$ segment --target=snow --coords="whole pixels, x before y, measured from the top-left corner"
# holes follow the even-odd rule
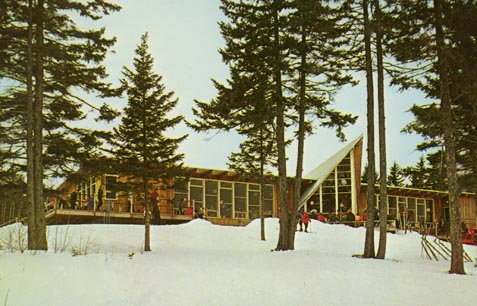
[[[302,306],[311,305],[477,305],[477,277],[474,263],[465,263],[467,276],[447,274],[451,263],[445,260],[431,261],[423,256],[421,248],[421,236],[416,233],[388,234],[387,260],[360,259],[352,256],[363,252],[365,229],[325,224],[316,221],[312,223],[311,233],[297,232],[294,252],[272,252],[277,243],[279,224],[277,219],[266,219],[267,241],[260,241],[260,221],[255,221],[245,227],[228,227],[214,225],[204,220],[196,220],[180,225],[151,226],[151,252],[143,252],[144,226],[136,225],[65,225],[48,227],[49,252],[20,252],[16,238],[26,231],[26,227],[16,224],[0,229],[3,248],[0,252],[0,304],[11,306],[34,305],[38,306],[131,305],[203,305],[207,306],[244,305]],[[476,254],[476,247],[464,246],[467,252],[473,259]]]

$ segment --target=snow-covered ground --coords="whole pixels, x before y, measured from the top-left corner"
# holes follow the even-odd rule
[[[105,306],[138,305],[142,306],[155,305],[179,306],[186,305],[218,306],[235,305],[305,306],[310,305],[389,305],[456,306],[477,305],[477,277],[474,263],[466,263],[466,276],[448,275],[449,261],[431,261],[423,257],[419,234],[388,234],[387,260],[368,260],[351,257],[362,252],[365,233],[363,228],[356,229],[341,225],[331,225],[313,222],[310,233],[296,232],[296,251],[282,252],[270,252],[277,245],[278,219],[266,219],[267,241],[260,241],[260,224],[256,221],[245,227],[227,227],[213,225],[203,220],[194,220],[184,225],[151,226],[151,252],[143,253],[144,227],[136,225],[75,225],[53,226],[48,227],[49,251],[33,253],[29,251],[22,252],[10,250],[22,248],[17,241],[18,233],[27,230],[17,223],[0,229],[3,248],[0,252],[0,306],[73,306],[98,305]],[[465,246],[470,257],[475,258],[475,247]]]

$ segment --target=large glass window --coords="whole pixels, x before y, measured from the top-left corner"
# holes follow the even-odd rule
[[[248,186],[249,188],[248,193],[249,213],[249,218],[252,219],[258,218],[260,215],[260,185],[250,184]]]
[[[408,198],[408,220],[411,222],[415,222],[417,221],[416,216],[417,216],[416,205],[416,199],[414,198]]]
[[[349,153],[328,176],[323,182],[319,191],[316,192],[314,196],[312,196],[313,200],[313,208],[316,209],[321,208],[323,213],[328,214],[336,212],[336,208],[338,204],[341,210],[345,211],[352,207],[352,179],[351,156]]]
[[[434,222],[434,201],[429,199],[427,199],[426,202],[426,222]]]
[[[388,213],[394,215],[394,217],[397,213],[397,198],[394,196],[388,196]]]
[[[398,215],[402,222],[433,222],[434,211],[433,207],[435,202],[431,199],[420,198],[406,197],[401,197],[389,196],[388,199],[389,214],[393,214],[394,211],[396,211],[397,217]],[[395,206],[397,201],[397,207]]]
[[[265,217],[269,216],[273,216],[273,194],[274,194],[272,185],[265,185],[264,188],[264,205],[263,209],[264,215]]]
[[[335,172],[332,172],[323,183],[321,189],[323,208],[323,212],[327,213],[336,212],[336,189]]]
[[[197,209],[196,210],[204,205],[204,201],[203,196],[204,198],[204,193],[203,180],[193,179],[191,179],[190,184],[190,200],[194,205],[194,209]]]
[[[195,203],[195,207],[205,206],[207,217],[238,218],[247,218],[251,219],[258,218],[260,214],[260,198],[261,196],[260,185],[251,183],[200,179],[191,179],[188,186],[188,194],[184,187],[176,187],[174,191],[175,193],[174,197],[176,201],[185,197],[190,199],[190,201]],[[264,216],[272,216],[274,203],[274,190],[272,185],[265,185],[264,190],[264,205],[263,203]]]
[[[220,192],[220,216],[224,218],[232,218],[233,195],[233,184],[229,182],[220,182],[221,189]]]
[[[235,214],[237,218],[245,218],[246,213],[247,199],[247,184],[243,183],[236,183],[238,182],[234,183],[234,198]]]
[[[416,199],[416,203],[417,205],[416,209],[417,215],[417,220],[420,222],[425,222],[426,216],[425,214],[426,210],[425,203],[424,199]]]
[[[176,183],[175,181],[174,192],[174,213],[184,213],[186,207],[190,204],[189,200],[188,191],[188,183],[183,181],[177,181]]]
[[[212,181],[209,180],[205,181],[205,191],[206,189],[205,198],[205,204],[207,215],[208,216],[213,217],[217,217],[218,213],[218,182],[216,181]]]
[[[96,189],[95,179],[96,178],[92,177],[88,179],[79,184],[78,189],[79,187],[78,194],[79,194],[80,206],[86,206],[92,197],[94,201],[94,196]],[[118,176],[109,176],[112,177],[116,180]],[[116,193],[114,193],[114,196],[116,196]],[[113,198],[111,199],[115,199],[117,198]]]

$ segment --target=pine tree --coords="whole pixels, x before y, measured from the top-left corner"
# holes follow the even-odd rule
[[[445,151],[445,167],[447,174],[447,180],[451,218],[451,231],[452,257],[450,273],[464,274],[461,239],[459,231],[460,217],[458,195],[459,189],[457,177],[458,169],[456,152],[460,151],[459,146],[462,141],[462,136],[466,134],[464,126],[473,125],[472,121],[461,121],[464,117],[458,115],[466,111],[463,107],[467,97],[475,96],[475,80],[471,76],[476,76],[475,61],[469,54],[475,52],[475,37],[476,33],[475,20],[476,5],[474,1],[463,2],[459,1],[436,0],[419,2],[405,1],[396,2],[396,19],[401,21],[395,24],[400,37],[391,41],[390,48],[399,62],[414,65],[413,71],[399,74],[393,80],[404,88],[413,87],[420,89],[430,97],[437,99],[440,103],[439,108],[439,130],[428,132],[437,136],[433,140],[442,144]],[[406,18],[413,15],[411,21]]]
[[[300,185],[305,136],[312,132],[311,120],[318,118],[323,126],[337,128],[338,135],[342,136],[341,129],[355,120],[353,116],[341,113],[330,108],[332,97],[337,87],[352,82],[351,78],[340,70],[343,64],[339,57],[343,54],[342,46],[344,42],[340,40],[339,19],[333,11],[332,6],[308,1],[237,1],[223,0],[222,9],[231,22],[221,22],[221,29],[227,45],[221,51],[224,60],[231,68],[231,78],[227,86],[215,83],[219,93],[218,98],[213,100],[209,104],[196,101],[199,107],[195,112],[200,118],[202,129],[234,129],[241,126],[238,114],[242,113],[251,105],[251,93],[260,91],[263,98],[256,101],[264,104],[269,111],[267,115],[257,120],[245,122],[261,126],[264,122],[274,129],[277,157],[279,205],[280,209],[280,234],[276,250],[294,250],[295,218],[299,204],[299,197],[295,196],[292,207],[289,206],[289,196],[286,161],[286,147],[288,142],[285,135],[290,125],[296,124],[297,128],[298,148],[297,171],[295,177],[295,190],[301,189]],[[333,17],[327,17],[329,12],[333,12]]]
[[[375,145],[374,132],[374,94],[373,71],[371,44],[371,37],[372,33],[371,28],[371,19],[369,15],[369,5],[367,0],[363,0],[362,3],[363,15],[364,33],[365,55],[366,86],[367,90],[367,157],[368,161],[367,188],[367,211],[369,220],[374,220],[375,212],[375,153],[374,149]],[[367,222],[366,227],[366,236],[363,257],[366,258],[375,258],[374,237],[374,222]]]
[[[110,117],[114,114],[108,106],[98,107],[78,95],[78,89],[108,95],[113,94],[102,80],[106,75],[102,61],[115,40],[104,37],[104,29],[96,30],[92,29],[80,30],[72,19],[71,11],[77,12],[85,18],[100,19],[103,15],[120,9],[116,5],[100,0],[81,3],[55,0],[28,1],[8,1],[9,5],[5,11],[10,21],[2,26],[2,41],[8,41],[8,47],[0,51],[7,55],[7,65],[0,70],[0,77],[15,85],[2,97],[1,101],[10,107],[21,101],[24,112],[11,112],[10,121],[20,120],[26,133],[24,150],[18,153],[26,160],[27,184],[27,200],[29,204],[29,223],[28,248],[43,250],[47,248],[44,214],[43,183],[45,176],[62,174],[73,171],[75,167],[90,156],[91,150],[100,144],[96,137],[96,132],[71,126],[71,122],[86,118],[81,108],[84,103],[100,111],[100,117]]]
[[[410,166],[403,169],[403,171],[408,178],[410,182],[408,185],[408,187],[419,189],[430,189],[429,182],[429,170],[426,164],[426,160],[422,155],[419,160],[415,166]]]
[[[361,183],[362,183],[366,184],[367,182],[369,168],[368,170],[368,164],[366,163],[363,168],[363,170],[361,174]],[[374,174],[374,178],[375,182],[379,181],[380,179],[380,178],[377,172],[375,170]]]
[[[257,131],[254,129],[246,131],[248,138],[240,144],[241,151],[239,152],[232,153],[229,159],[228,167],[240,173],[247,178],[259,179],[261,193],[260,202],[260,211],[259,211],[261,226],[261,240],[266,241],[265,228],[265,222],[263,210],[264,204],[265,176],[272,174],[268,167],[276,165],[276,148],[270,140],[274,138],[273,131],[265,128],[261,128]]]
[[[199,118],[193,123],[188,124],[197,131],[207,131],[211,129],[217,129],[227,131],[234,129],[241,135],[248,137],[240,145],[241,151],[232,153],[229,157],[230,162],[228,164],[230,168],[240,173],[245,177],[259,180],[261,187],[264,191],[265,177],[269,172],[269,167],[276,167],[277,161],[277,148],[275,144],[276,135],[274,125],[274,113],[270,111],[272,103],[270,97],[266,95],[269,81],[266,77],[259,77],[238,71],[235,66],[231,66],[231,76],[227,86],[214,82],[219,92],[218,97],[209,103],[200,102],[196,100],[196,104],[200,107],[192,109]],[[263,214],[263,193],[262,193],[260,214],[261,224],[261,239],[265,241],[265,224]],[[224,32],[228,30],[228,25],[223,24]]]
[[[218,98],[208,103],[196,101],[199,108],[194,111],[200,118],[195,126],[196,130],[219,129],[227,130],[234,129],[241,129],[255,125],[254,131],[259,132],[264,127],[273,129],[278,172],[279,196],[280,207],[285,207],[287,203],[287,191],[286,156],[285,147],[287,142],[285,138],[285,129],[287,125],[285,117],[286,109],[282,78],[284,70],[287,64],[282,55],[284,51],[282,28],[283,12],[287,1],[239,1],[223,0],[221,8],[231,22],[220,22],[222,34],[226,41],[226,46],[220,50],[224,61],[230,66],[231,76],[227,86],[214,82],[219,92]],[[282,225],[279,242],[284,244],[287,249],[293,249],[293,243],[289,237],[289,216],[288,211],[280,211],[284,216],[280,216]],[[247,116],[256,105],[267,112],[261,112],[259,116]]]
[[[291,220],[296,220],[296,214],[301,205],[300,200],[304,153],[305,139],[308,135],[313,133],[312,125],[314,120],[323,126],[337,129],[337,136],[341,139],[345,139],[342,128],[355,122],[356,118],[349,114],[345,114],[331,108],[332,97],[339,88],[346,84],[354,84],[353,78],[344,72],[350,63],[346,59],[350,52],[346,47],[349,43],[348,37],[344,35],[347,23],[341,19],[341,6],[334,6],[329,3],[298,0],[291,3],[291,7],[295,10],[289,17],[287,32],[287,41],[291,42],[292,46],[290,50],[290,85],[285,86],[295,94],[292,98],[295,103],[292,114],[297,128],[296,136],[297,142],[297,152],[296,171],[294,179],[293,202]],[[290,235],[294,235],[294,227]]]
[[[380,238],[376,258],[385,260],[387,235],[387,210],[388,206],[387,199],[387,183],[386,185],[387,170],[386,130],[385,109],[384,86],[384,59],[383,42],[384,38],[383,23],[383,13],[381,9],[381,4],[379,0],[375,0],[373,3],[375,12],[376,49],[377,65],[376,63],[378,84],[378,114],[379,136],[379,169],[381,180],[379,181],[380,185],[380,199],[379,206],[380,228]]]
[[[401,168],[397,163],[398,162],[394,161],[389,171],[389,173],[387,179],[387,183],[389,186],[402,187],[404,186],[404,182],[405,180],[403,172]]]
[[[131,184],[138,182],[142,185],[145,198],[145,251],[150,251],[150,221],[149,184],[150,178],[159,181],[164,189],[169,187],[173,178],[182,176],[182,162],[184,155],[176,152],[181,142],[188,136],[186,135],[174,138],[166,136],[167,130],[173,128],[183,120],[183,116],[167,117],[176,105],[179,99],[173,99],[174,92],[166,92],[165,86],[161,82],[163,77],[153,72],[153,65],[154,59],[148,51],[148,33],[141,36],[141,42],[135,50],[136,56],[134,60],[134,70],[125,67],[123,73],[124,77],[121,81],[122,87],[127,93],[128,103],[125,108],[121,123],[118,128],[114,128],[116,150],[115,157],[119,162],[119,172],[127,177]]]
[[[452,99],[450,91],[450,81],[449,74],[450,60],[447,51],[447,47],[443,21],[443,0],[434,0],[434,13],[435,23],[434,27],[436,35],[435,38],[437,50],[437,65],[441,106],[443,130],[444,134],[444,145],[446,152],[447,177],[449,190],[449,203],[451,223],[450,228],[450,234],[452,250],[451,268],[449,273],[461,274],[465,274],[463,260],[463,249],[461,237],[459,191],[457,178],[456,159],[456,149],[454,137],[454,128],[452,109]]]

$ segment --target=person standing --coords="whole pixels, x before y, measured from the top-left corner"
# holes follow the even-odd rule
[[[186,215],[190,217],[194,216],[193,215],[193,208],[190,204],[186,209]]]
[[[302,224],[303,222],[304,227],[304,231],[307,232],[308,226],[308,225],[311,220],[308,213],[305,211],[304,210],[303,215],[301,219]],[[301,229],[300,230],[301,232]]]
[[[133,207],[133,192],[131,191],[129,191],[128,196],[128,207],[127,211],[131,213],[133,213],[134,212]]]
[[[353,213],[351,209],[348,209],[346,216],[346,220],[347,224],[351,226],[355,226],[356,217]]]
[[[296,223],[299,224],[299,231],[303,231],[303,224],[302,219],[304,210],[302,207],[298,212],[296,218]]]
[[[179,201],[178,210],[179,214],[184,214],[184,210],[187,206],[188,208],[187,201],[188,203],[187,198],[182,198],[180,202]]]
[[[73,191],[70,196],[70,207],[71,209],[75,209],[76,207],[77,196],[77,192],[75,191]]]
[[[96,211],[100,211],[100,209],[103,204],[103,186],[101,185],[100,184],[97,196],[98,198],[98,204],[96,210]]]
[[[154,188],[154,189],[150,196],[150,202],[152,206],[153,218],[153,224],[159,225],[160,223],[160,210],[158,204],[158,193],[157,188]]]

